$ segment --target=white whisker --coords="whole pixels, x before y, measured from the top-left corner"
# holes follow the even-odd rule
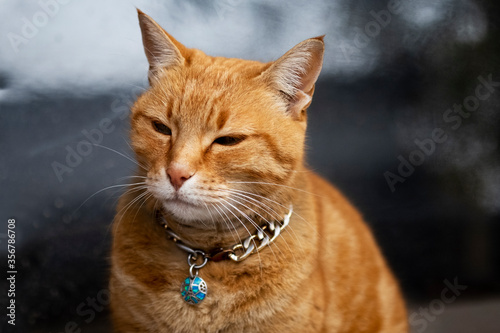
[[[144,192],[140,194],[132,200],[125,205],[119,212],[117,212],[116,216],[120,215],[120,218],[118,222],[117,221],[117,226],[120,224],[128,209],[129,209],[137,202],[150,193],[146,191],[144,191]]]
[[[121,181],[120,180],[130,179],[137,178],[144,179],[148,179],[148,177],[144,176],[140,176],[136,175],[134,176],[128,176],[122,177],[117,180]]]
[[[272,208],[265,204],[245,194],[241,193],[239,193],[243,191],[227,190],[230,194],[235,195],[242,199],[245,198],[245,201],[253,203],[254,205],[258,205],[266,208],[268,213],[272,213],[274,214],[276,218],[280,219],[281,215]]]
[[[141,198],[142,202],[139,206],[136,211],[136,213],[133,220],[135,221],[137,215],[141,208],[147,200],[153,196],[152,193],[145,191],[146,195]]]
[[[91,195],[86,199],[84,200],[82,204],[80,204],[76,210],[71,214],[73,214],[76,212],[83,206],[91,199],[98,194],[104,191],[111,189],[120,187],[124,187],[132,185],[137,185],[142,183],[138,183],[136,184],[122,184],[112,185],[99,190]]]
[[[288,210],[290,208],[278,202],[268,198],[261,195],[256,194],[251,192],[233,189],[227,191],[233,191],[237,192],[254,196],[271,202],[279,206]],[[308,221],[295,211],[294,210],[294,215],[296,216],[306,223],[310,226],[312,227],[312,226]]]
[[[245,224],[244,224],[238,216],[223,203],[221,201],[220,205],[222,205],[225,210],[231,213],[245,229],[249,236],[253,235],[252,234]],[[231,220],[227,215],[223,209],[222,211],[226,217],[228,217],[228,219],[232,224]],[[236,232],[237,232],[236,226],[235,228],[233,223],[233,226]],[[239,234],[237,233],[238,234],[238,238],[239,238]],[[241,238],[240,241],[241,243]]]
[[[218,205],[212,204],[211,204],[221,217],[222,219],[225,223],[233,238],[236,243],[239,239],[240,244],[241,243],[241,239],[238,232],[237,232],[236,228],[227,215]],[[223,212],[226,217],[226,220],[223,215],[222,215]],[[232,230],[231,231],[231,227],[234,229],[234,234]],[[232,225],[231,226],[228,224],[230,223]],[[235,235],[236,233],[236,237]]]
[[[281,184],[270,183],[266,182],[250,182],[236,181],[231,181],[227,183],[238,184],[253,184],[266,185],[270,185],[275,186],[282,187],[298,191],[313,195],[315,196],[322,197],[322,196],[306,191],[302,189],[297,188]]]
[[[211,218],[214,228],[214,229],[216,228],[216,224],[209,207],[208,206],[204,201],[203,203],[209,214]]]
[[[117,151],[117,150],[98,144],[94,144],[94,146],[106,149],[115,153],[127,159],[135,164],[141,168],[147,171],[149,169],[147,168],[138,162],[134,159],[128,156],[123,153]]]

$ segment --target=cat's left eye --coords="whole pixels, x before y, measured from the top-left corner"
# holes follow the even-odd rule
[[[214,139],[214,143],[221,145],[228,146],[236,145],[237,144],[244,140],[246,138],[243,136],[222,136],[224,137],[220,137],[215,140]]]
[[[152,124],[154,129],[158,132],[165,135],[171,135],[172,133],[170,128],[164,124],[158,121],[153,121]]]

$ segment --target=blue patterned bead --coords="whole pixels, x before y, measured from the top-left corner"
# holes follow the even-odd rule
[[[201,278],[197,276],[193,277],[195,278],[191,277],[186,278],[181,286],[181,295],[186,302],[194,305],[198,304],[205,299],[207,291],[207,285],[205,281]]]

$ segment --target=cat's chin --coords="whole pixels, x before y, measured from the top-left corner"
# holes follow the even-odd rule
[[[181,200],[168,200],[163,203],[164,210],[171,214],[173,217],[181,222],[186,222],[205,221],[210,220],[210,214],[208,210],[205,206],[198,206],[185,202]]]

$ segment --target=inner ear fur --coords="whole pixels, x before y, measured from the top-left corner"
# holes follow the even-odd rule
[[[148,77],[151,84],[158,75],[162,68],[167,68],[171,66],[179,66],[184,65],[188,49],[170,35],[157,23],[150,17],[138,9],[139,24],[141,29],[144,50],[149,63],[149,70]]]
[[[308,107],[311,102],[315,84],[322,68],[324,49],[323,36],[308,39],[298,44],[273,63],[262,74],[263,79],[268,83],[286,100],[288,113],[295,119],[302,119],[302,112]]]

